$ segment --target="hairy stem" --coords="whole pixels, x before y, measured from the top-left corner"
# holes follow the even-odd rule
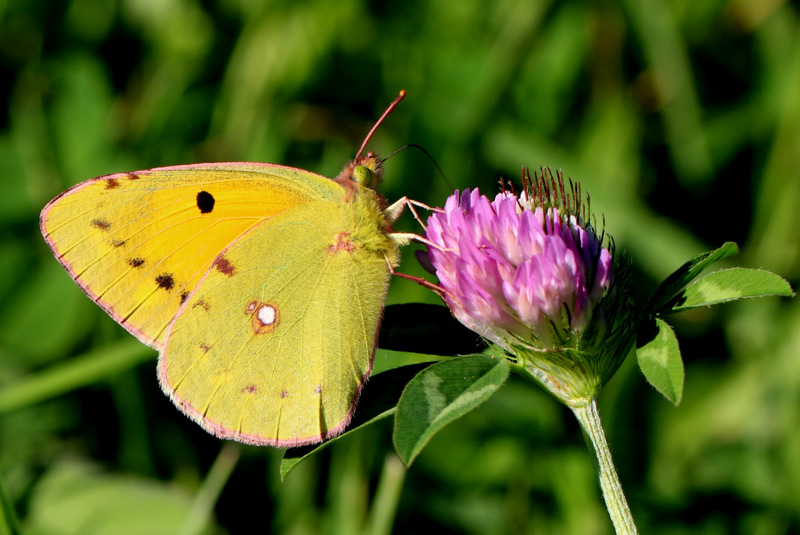
[[[587,403],[570,405],[571,409],[580,423],[596,456],[597,462],[597,468],[604,500],[617,535],[634,535],[638,533],[616,472],[597,408],[596,401],[593,399]]]

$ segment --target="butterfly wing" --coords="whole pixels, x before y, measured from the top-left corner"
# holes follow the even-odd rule
[[[50,202],[41,213],[41,231],[55,255],[85,292],[119,323],[144,343],[161,349],[169,323],[219,253],[248,231],[278,213],[319,199],[342,199],[342,187],[324,177],[296,169],[276,165],[248,163],[222,163],[171,167],[99,177],[77,185]]]
[[[354,214],[350,204],[320,201],[296,207],[259,224],[216,258],[195,291],[188,297],[175,319],[159,360],[159,375],[162,387],[180,409],[214,435],[253,444],[287,447],[317,442],[339,434],[350,421],[359,392],[369,373],[390,274],[385,253],[365,246],[349,237],[364,234],[364,225]],[[388,240],[375,228],[368,240]]]

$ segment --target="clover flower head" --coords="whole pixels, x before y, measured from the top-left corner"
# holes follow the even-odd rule
[[[442,296],[456,318],[468,327],[513,354],[543,355],[554,350],[578,350],[591,353],[602,352],[603,339],[608,332],[608,311],[604,305],[615,288],[614,245],[610,237],[597,233],[579,184],[571,182],[565,185],[563,175],[544,168],[532,177],[523,171],[523,192],[501,191],[492,201],[477,190],[457,191],[448,198],[442,211],[434,213],[427,222],[428,260],[438,278]]]

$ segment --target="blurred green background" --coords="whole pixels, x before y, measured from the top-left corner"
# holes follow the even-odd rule
[[[405,474],[392,455],[388,421],[339,442],[279,482],[280,450],[224,445],[178,413],[156,385],[155,353],[136,342],[84,296],[52,257],[38,231],[38,211],[61,190],[96,175],[201,161],[252,160],[286,164],[333,176],[353,156],[369,127],[401,88],[409,95],[381,127],[369,147],[382,155],[414,142],[430,152],[454,186],[494,191],[499,177],[518,179],[521,166],[551,166],[580,181],[619,247],[633,260],[638,291],[646,297],[663,277],[692,256],[733,239],[743,248],[737,264],[774,270],[797,286],[800,279],[800,61],[799,4],[778,0],[477,1],[251,0],[0,0],[0,284],[0,473],[6,497],[28,534],[192,533],[378,533],[399,492],[394,533],[611,534],[589,455],[572,415],[545,394],[513,379],[489,402],[441,432]],[[674,318],[687,366],[685,401],[675,409],[648,386],[632,361],[627,362],[601,395],[600,408],[625,489],[642,534],[800,534],[800,300],[763,299],[694,312]],[[403,196],[441,205],[450,191],[427,156],[412,148],[387,161],[383,192],[390,201]],[[437,302],[432,294],[408,281],[395,279],[389,302]],[[409,247],[402,271],[421,275]],[[400,228],[420,231],[406,215]]]

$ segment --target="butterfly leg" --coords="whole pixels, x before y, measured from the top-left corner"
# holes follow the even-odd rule
[[[419,243],[423,243],[428,246],[436,248],[442,250],[448,250],[446,249],[442,249],[441,247],[422,236],[417,234],[411,233],[403,233],[395,232],[389,234],[390,238],[399,245],[406,245],[412,241],[415,241]]]
[[[448,292],[438,285],[426,280],[426,279],[398,272],[394,268],[387,258],[387,263],[389,267],[390,274],[412,281],[435,292],[443,298],[446,293]]]
[[[422,227],[424,230],[426,226],[422,221],[415,209],[415,206],[421,208],[432,211],[437,211],[442,212],[441,209],[434,208],[427,205],[404,196],[385,209],[384,214],[390,223],[394,223],[402,213],[407,205],[413,216]]]

